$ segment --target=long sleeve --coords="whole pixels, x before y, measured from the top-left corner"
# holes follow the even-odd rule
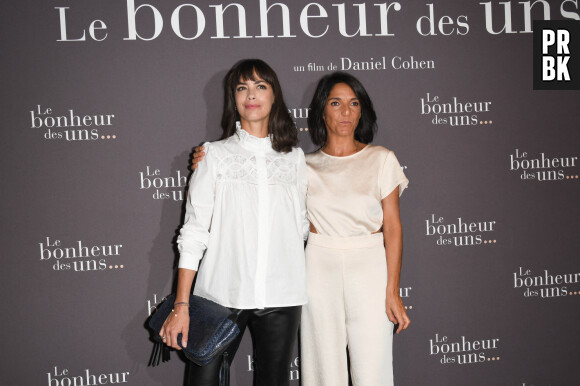
[[[180,254],[179,267],[198,271],[199,263],[208,245],[209,231],[213,213],[215,192],[215,170],[217,161],[212,153],[210,143],[204,143],[206,155],[204,161],[199,164],[190,181],[188,195],[186,199],[186,208],[184,222],[177,240],[178,247]]]
[[[298,152],[297,179],[298,189],[300,204],[300,216],[302,228],[302,234],[305,240],[307,239],[309,232],[310,224],[307,215],[306,203],[307,183],[307,168],[304,153],[302,149],[298,148]]]
[[[272,147],[270,137],[261,138],[252,136],[238,127],[236,134],[216,142],[204,144],[207,153],[191,178],[189,192],[185,202],[185,219],[177,241],[180,254],[179,269],[197,271],[193,293],[227,307],[246,309],[300,305],[306,303],[304,247],[302,231],[305,214],[304,196],[306,187],[305,160],[303,153],[296,150],[286,153],[276,152]]]

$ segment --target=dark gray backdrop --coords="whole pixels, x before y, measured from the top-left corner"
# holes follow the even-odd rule
[[[181,384],[185,366],[177,356],[159,368],[146,368],[151,346],[144,324],[154,306],[172,289],[176,257],[173,241],[181,220],[183,196],[192,146],[220,137],[221,80],[234,61],[259,56],[277,70],[305,152],[315,150],[306,131],[306,109],[317,81],[333,64],[356,75],[368,89],[380,119],[375,143],[394,149],[411,183],[401,200],[405,247],[401,288],[413,326],[394,340],[396,385],[578,385],[580,271],[578,262],[579,238],[579,91],[532,91],[532,34],[526,26],[526,11],[532,2],[465,1],[327,2],[245,0],[238,2],[245,12],[242,34],[235,5],[225,9],[223,37],[216,26],[216,14],[233,2],[39,0],[25,2],[2,2],[0,31],[2,110],[2,291],[4,295],[2,383],[12,385],[75,385],[123,383],[134,385]],[[576,1],[534,2],[529,19],[580,19]],[[232,385],[251,385],[251,341],[247,335],[232,368]],[[156,7],[158,36],[151,6],[136,10],[136,35],[131,34],[132,9],[145,4]],[[298,386],[298,356],[288,377]],[[341,32],[341,6],[345,11],[345,26]],[[363,9],[366,32],[358,16]],[[505,22],[505,9],[511,11],[511,20]]]

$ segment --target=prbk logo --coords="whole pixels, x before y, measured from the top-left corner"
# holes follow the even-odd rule
[[[531,269],[519,267],[518,271],[513,273],[513,288],[522,291],[524,297],[552,298],[576,295],[580,295],[580,272],[567,273],[561,274],[555,274],[545,269],[540,273],[534,273]]]
[[[53,370],[47,373],[47,386],[78,386],[101,385],[127,383],[130,373],[126,372],[94,373],[96,372],[86,369],[79,374],[75,375],[71,374],[67,368],[60,369],[56,365]]]
[[[163,200],[167,199],[175,201],[182,201],[184,198],[184,191],[187,184],[187,175],[182,174],[180,170],[175,171],[175,175],[166,177],[162,175],[160,169],[151,169],[150,166],[146,166],[145,171],[139,172],[140,180],[140,189],[152,191],[152,198],[158,200]]]
[[[31,117],[31,129],[42,129],[44,132],[43,137],[47,140],[64,140],[68,142],[72,142],[116,139],[117,135],[113,133],[113,126],[114,114],[77,114],[73,109],[69,109],[66,113],[55,113],[51,107],[42,107],[38,104],[35,109],[30,111]]]
[[[477,339],[469,339],[462,335],[460,338],[450,339],[446,336],[439,336],[439,333],[436,333],[434,338],[429,340],[429,355],[439,357],[440,364],[471,364],[500,361],[500,357],[497,351],[499,348],[499,338]]]
[[[569,20],[554,20],[546,21],[534,20],[533,27],[533,85],[535,90],[580,90],[580,22]]]
[[[496,244],[497,242],[493,235],[495,229],[496,221],[467,221],[459,217],[451,222],[447,222],[443,217],[432,214],[430,219],[426,219],[426,236],[430,237],[433,236],[437,237],[436,245],[464,246],[469,246],[491,244]]]
[[[300,358],[301,357],[297,356],[290,363],[290,367],[289,380],[292,381],[296,381],[300,379],[300,368],[299,366]],[[254,370],[254,360],[252,355],[248,354],[247,355],[247,371],[249,372],[253,372]]]
[[[51,265],[53,270],[58,271],[89,272],[110,270],[117,269],[124,269],[125,265],[120,263],[121,248],[124,246],[120,244],[100,245],[87,245],[83,241],[79,240],[71,244],[65,245],[59,240],[46,237],[46,241],[39,243],[40,249],[40,261],[47,262]]]
[[[454,96],[449,100],[441,100],[439,96],[426,93],[426,96],[420,100],[421,104],[421,115],[430,118],[432,117],[431,122],[434,125],[466,126],[483,125],[491,125],[493,122],[488,114],[491,110],[492,101],[475,101],[471,100],[467,101]]]
[[[509,171],[517,172],[522,180],[547,181],[578,180],[580,173],[578,169],[578,156],[546,156],[545,152],[538,155],[529,155],[528,152],[515,149],[513,153],[509,155],[510,167]]]

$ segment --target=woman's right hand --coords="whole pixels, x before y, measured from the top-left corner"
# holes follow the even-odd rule
[[[188,307],[178,307],[172,311],[164,323],[159,334],[162,338],[163,342],[168,346],[176,349],[181,350],[177,340],[180,333],[182,334],[181,343],[183,347],[187,346],[189,326],[190,321]]]
[[[192,160],[191,170],[195,170],[197,167],[198,163],[202,161],[205,155],[204,148],[204,146],[197,146],[199,147],[195,147],[193,155]]]

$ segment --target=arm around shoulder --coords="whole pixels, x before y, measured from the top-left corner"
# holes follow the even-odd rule
[[[183,268],[196,271],[198,269],[199,263],[207,246],[209,238],[209,230],[213,213],[215,191],[216,169],[216,159],[212,147],[209,143],[205,143],[204,146],[206,150],[206,159],[200,164],[190,179],[188,193],[186,199],[184,223],[180,230],[180,233],[177,239],[178,249],[180,253],[179,268]]]
[[[309,221],[307,217],[306,201],[307,187],[307,167],[303,150],[300,148],[296,148],[298,153],[297,162],[297,183],[300,205],[300,212],[301,226],[302,234],[305,241],[308,237],[309,229]]]

